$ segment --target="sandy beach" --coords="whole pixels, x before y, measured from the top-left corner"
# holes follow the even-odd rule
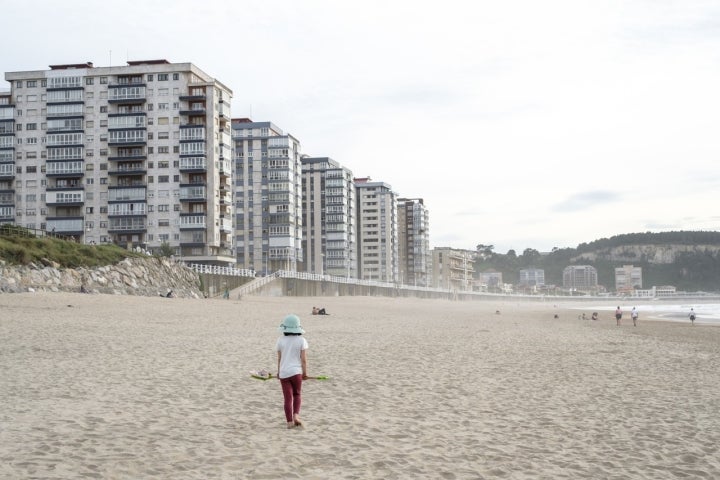
[[[0,294],[0,479],[148,479],[496,479],[631,479],[720,478],[720,327],[642,320],[636,329],[628,318],[620,328],[608,311],[596,322],[580,320],[571,305],[485,301],[472,302],[356,297],[312,298],[244,297],[240,300],[200,300],[55,293]],[[281,319],[288,313],[300,314],[309,344],[309,374],[330,376],[329,381],[308,380],[303,384],[303,429],[286,430],[281,395],[277,380],[252,380],[249,370],[276,367],[273,349]],[[330,316],[310,316],[312,306],[325,306]]]

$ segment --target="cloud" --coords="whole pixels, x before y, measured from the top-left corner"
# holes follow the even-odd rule
[[[552,210],[556,212],[571,212],[587,210],[599,205],[621,201],[621,196],[616,192],[599,190],[595,191],[584,192],[572,195],[565,200],[553,206]]]

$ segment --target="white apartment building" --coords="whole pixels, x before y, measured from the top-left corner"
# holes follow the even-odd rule
[[[49,70],[10,72],[4,74],[11,87],[9,94],[0,94],[0,217],[25,227],[46,230],[87,243],[109,243],[152,250],[168,244],[184,261],[215,264],[234,263],[231,177],[230,106],[232,91],[191,63],[171,63],[165,60],[146,61],[128,61],[126,66],[96,67],[91,63],[50,66]]]
[[[236,250],[238,267],[254,270],[264,275],[279,270],[297,270],[298,263],[303,260],[302,239],[301,167],[299,141],[270,122],[255,122],[244,118],[232,120],[232,136],[234,144],[236,217]]]
[[[357,244],[355,190],[352,172],[331,158],[323,157],[302,157],[303,241],[304,262],[302,270],[312,273],[334,275],[349,278],[357,278]]]
[[[432,267],[432,254],[429,244],[429,213],[422,198],[399,198],[398,202],[399,268],[399,281],[403,284],[418,286],[430,286],[430,279]]]
[[[363,279],[394,283],[398,281],[398,244],[397,221],[397,196],[388,183],[374,182],[369,178],[355,178],[357,205],[358,245],[358,276]]]

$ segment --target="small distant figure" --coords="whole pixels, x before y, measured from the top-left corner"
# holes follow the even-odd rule
[[[168,292],[164,295],[161,294],[160,296],[164,298],[172,298],[174,297],[173,292],[172,290],[168,290]]]
[[[690,321],[691,319],[691,324],[694,325],[694,322],[696,318],[696,315],[694,311],[694,308],[691,308],[689,315],[688,314]]]
[[[496,310],[495,313],[496,315],[500,315],[501,314],[500,310]]]
[[[554,314],[554,319],[559,319],[559,315],[558,314]]]
[[[598,320],[598,314],[597,312],[593,312],[591,318],[591,320],[595,320],[594,321]]]
[[[226,286],[224,293],[223,294],[223,299],[229,299],[230,297],[229,290]]]
[[[313,315],[328,315],[325,308],[321,308],[313,307],[312,312]]]
[[[615,312],[615,315],[617,326],[620,326],[623,313],[621,308],[618,306]]]
[[[637,310],[634,306],[631,312],[631,318],[635,327],[637,326],[638,315],[639,315]]]
[[[584,313],[582,313],[581,319],[583,320],[587,320],[586,314]]]
[[[86,289],[86,288],[84,284],[82,284],[80,289],[80,293],[84,293],[86,294],[90,292]]]

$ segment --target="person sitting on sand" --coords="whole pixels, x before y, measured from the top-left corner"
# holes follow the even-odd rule
[[[598,314],[597,312],[593,312],[591,318],[593,320],[598,320]]]
[[[315,315],[328,315],[326,312],[325,308],[321,308],[313,307],[312,314]]]

